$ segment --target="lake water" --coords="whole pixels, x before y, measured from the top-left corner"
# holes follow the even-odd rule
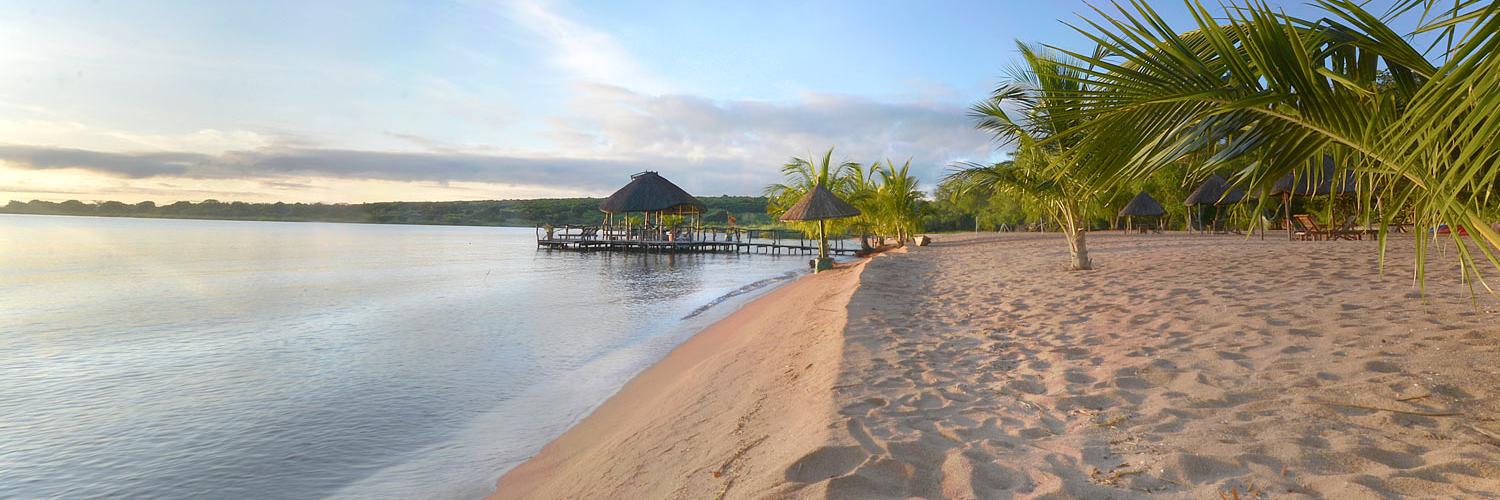
[[[487,494],[501,473],[530,455],[691,334],[737,308],[743,301],[802,272],[807,257],[582,253],[536,250],[532,229],[136,219],[0,215],[0,498],[91,497],[206,498],[472,498]]]

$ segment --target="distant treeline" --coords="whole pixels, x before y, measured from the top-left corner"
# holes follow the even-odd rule
[[[533,226],[537,224],[588,224],[602,221],[598,198],[567,198],[559,199],[460,201],[442,202],[389,202],[356,204],[223,202],[211,199],[196,203],[183,201],[162,205],[149,201],[131,204],[114,201],[87,203],[76,200],[53,202],[34,200],[29,202],[11,201],[0,209],[0,213],[198,219],[370,223],[499,226]],[[741,226],[773,222],[767,212],[767,199],[763,197],[735,196],[699,197],[707,207],[706,219],[711,222],[722,222],[732,214]]]

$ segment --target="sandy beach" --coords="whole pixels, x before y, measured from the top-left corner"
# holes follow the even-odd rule
[[[1044,497],[1123,498],[1157,495],[1186,498],[1465,496],[1500,496],[1500,306],[1480,288],[1474,297],[1444,256],[1433,256],[1425,297],[1411,285],[1411,240],[1393,240],[1383,276],[1373,242],[1288,242],[1275,232],[1265,241],[1232,236],[1093,234],[1089,235],[1097,270],[1065,272],[1066,247],[1056,234],[940,235],[933,246],[878,256],[861,265],[808,277],[769,293],[679,347],[530,461],[501,478],[495,498],[981,498]]]

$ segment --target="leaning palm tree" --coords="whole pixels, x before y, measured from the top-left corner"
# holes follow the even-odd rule
[[[1014,160],[987,165],[969,162],[961,163],[961,168],[951,173],[947,179],[983,193],[1009,195],[1030,206],[1038,208],[1060,226],[1070,250],[1070,265],[1073,270],[1093,269],[1086,242],[1086,230],[1084,219],[1087,212],[1087,198],[1091,196],[1092,188],[1055,175],[1051,172],[1044,153],[1018,148]]]
[[[1086,148],[1080,147],[1080,141],[1094,138],[1068,132],[1080,126],[1088,117],[1079,108],[1078,96],[1086,90],[1087,81],[1076,68],[1076,63],[1068,63],[1024,44],[1018,44],[1025,64],[1013,71],[1011,80],[992,93],[990,98],[974,106],[971,114],[977,121],[977,128],[993,134],[998,145],[1015,147],[1012,161],[990,165],[964,163],[947,178],[959,185],[992,193],[999,192],[1022,198],[1043,209],[1060,225],[1069,247],[1073,270],[1092,269],[1087,247],[1085,214],[1100,185],[1080,167],[1098,159]]]
[[[1196,175],[1242,160],[1236,182],[1263,189],[1283,176],[1329,156],[1361,177],[1361,210],[1379,217],[1384,228],[1407,207],[1420,228],[1459,222],[1477,237],[1472,243],[1453,236],[1464,271],[1475,270],[1476,252],[1498,267],[1500,238],[1483,217],[1495,208],[1500,163],[1500,41],[1500,11],[1493,2],[1404,0],[1383,17],[1367,11],[1355,0],[1318,0],[1329,17],[1315,22],[1290,17],[1259,1],[1228,5],[1217,17],[1196,0],[1187,0],[1195,22],[1188,31],[1170,27],[1146,2],[1134,2],[1113,14],[1097,10],[1100,20],[1087,20],[1075,29],[1098,44],[1090,53],[1062,51],[1077,60],[1065,63],[1077,78],[1079,105],[1068,112],[1082,123],[1063,133],[1103,160],[1082,166],[1092,175],[1120,180],[1146,177],[1186,155],[1213,147],[1216,151]],[[1447,42],[1437,62],[1429,61],[1407,36],[1389,25],[1397,15],[1420,7],[1429,21],[1412,31],[1436,33]],[[1430,236],[1418,230],[1415,272],[1420,281]]]

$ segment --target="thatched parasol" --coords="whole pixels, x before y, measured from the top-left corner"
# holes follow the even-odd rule
[[[1233,186],[1225,179],[1217,174],[1213,174],[1199,185],[1184,201],[1184,205],[1197,208],[1199,223],[1202,227],[1202,207],[1207,206],[1217,207],[1242,202],[1246,197],[1246,192],[1242,189]],[[1193,212],[1189,211],[1189,229],[1193,228],[1191,219]],[[1220,211],[1215,209],[1215,221],[1219,220]]]
[[[1136,196],[1120,210],[1117,216],[1126,218],[1127,229],[1133,228],[1133,217],[1158,217],[1166,214],[1164,207],[1156,200],[1143,191]]]
[[[1121,209],[1118,215],[1122,217],[1129,216],[1159,216],[1163,215],[1167,212],[1160,203],[1145,192],[1140,192],[1137,196],[1132,199],[1126,206]]]
[[[1245,198],[1246,192],[1242,189],[1233,186],[1225,179],[1217,174],[1213,174],[1199,185],[1184,201],[1185,206],[1217,206],[1238,203]]]
[[[1357,191],[1357,181],[1353,171],[1345,171],[1343,176],[1339,176],[1332,156],[1324,155],[1322,168],[1318,170],[1310,168],[1303,172],[1294,173],[1289,172],[1277,181],[1269,191],[1270,195],[1298,196],[1320,195],[1353,193]]]
[[[806,221],[842,218],[857,216],[861,214],[859,210],[837,196],[820,184],[818,184],[791,207],[785,211],[779,220],[784,221]]]
[[[1353,171],[1346,170],[1340,176],[1332,155],[1324,155],[1321,170],[1311,165],[1303,172],[1289,172],[1276,182],[1269,191],[1269,195],[1282,197],[1285,222],[1289,239],[1293,236],[1290,208],[1291,198],[1297,196],[1339,195],[1356,193],[1358,189],[1357,179]]]
[[[816,220],[819,224],[819,261],[820,265],[828,259],[828,246],[825,223],[829,219],[845,218],[857,216],[861,214],[860,210],[851,205],[818,183],[791,207],[785,211],[779,221],[809,221]]]

